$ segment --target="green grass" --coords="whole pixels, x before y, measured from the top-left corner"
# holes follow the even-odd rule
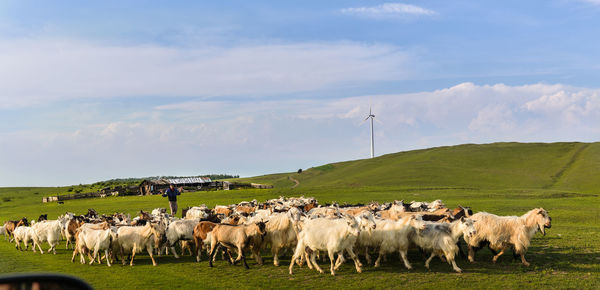
[[[23,272],[62,272],[78,276],[100,289],[123,288],[145,289],[150,288],[317,288],[504,288],[514,289],[527,287],[560,288],[600,288],[600,198],[598,192],[600,164],[600,144],[570,143],[540,144],[499,143],[486,145],[465,145],[397,153],[373,159],[330,164],[306,170],[302,174],[288,173],[262,176],[241,180],[275,184],[275,189],[192,192],[182,194],[178,206],[227,204],[251,199],[264,200],[281,196],[314,196],[322,203],[334,201],[350,203],[376,201],[442,199],[449,206],[470,206],[476,211],[486,211],[504,215],[519,215],[534,207],[545,207],[553,218],[553,225],[546,236],[536,235],[527,254],[531,267],[525,267],[512,259],[510,251],[496,264],[491,264],[491,255],[486,249],[478,252],[476,265],[461,259],[456,263],[464,270],[464,274],[455,274],[449,265],[434,259],[431,271],[424,269],[424,259],[418,251],[409,251],[409,259],[415,268],[408,272],[394,254],[379,268],[365,266],[361,274],[355,272],[351,263],[345,264],[335,277],[304,268],[296,268],[293,276],[288,275],[289,254],[282,259],[282,267],[273,267],[270,254],[264,252],[265,266],[249,261],[251,269],[246,271],[241,265],[231,266],[219,260],[211,270],[205,260],[198,264],[189,255],[177,260],[172,257],[157,257],[158,267],[153,267],[148,255],[137,255],[135,266],[82,265],[70,262],[71,251],[60,245],[57,256],[15,251],[14,245],[0,238],[0,273]],[[22,217],[35,218],[43,212],[53,218],[67,211],[84,214],[91,207],[101,213],[124,212],[134,214],[141,209],[150,210],[156,207],[167,207],[167,201],[159,196],[134,196],[71,200],[62,205],[56,203],[42,204],[41,197],[65,191],[65,188],[0,188],[0,221]],[[291,189],[290,175],[300,181],[300,186]],[[328,264],[319,262],[325,270]]]
[[[307,169],[300,174],[295,172],[291,173],[261,176],[242,180],[272,184],[279,188],[294,185],[287,178],[291,176],[300,181],[299,188],[331,186],[339,187],[384,186],[399,186],[417,188],[443,187],[485,189],[555,189],[594,193],[600,193],[600,179],[595,177],[600,175],[600,143],[578,143],[497,143],[480,145],[470,144],[402,152],[380,156],[376,158],[334,163]]]

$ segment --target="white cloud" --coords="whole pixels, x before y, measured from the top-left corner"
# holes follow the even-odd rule
[[[397,3],[385,3],[377,6],[345,8],[341,9],[341,12],[345,14],[373,18],[393,18],[411,16],[420,16],[424,15],[426,16],[438,14],[436,12],[428,9],[413,5],[409,4]]]
[[[46,103],[61,100],[92,98],[144,96],[186,96],[203,97],[226,96],[271,96],[316,91],[378,81],[405,79],[414,71],[410,54],[388,45],[366,45],[348,42],[326,43],[258,44],[223,47],[180,48],[151,45],[111,45],[68,40],[42,38],[0,40],[0,109]]]
[[[548,116],[552,115],[554,118],[570,124],[577,124],[586,119],[600,116],[600,93],[597,91],[569,91],[561,90],[552,94],[546,94],[524,104],[523,107],[527,110],[531,112]]]
[[[468,126],[469,130],[478,131],[484,134],[491,135],[507,132],[514,129],[516,123],[513,117],[512,111],[504,105],[489,105],[482,109],[477,113],[477,117],[472,120]]]

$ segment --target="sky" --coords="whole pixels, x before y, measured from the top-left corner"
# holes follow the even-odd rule
[[[248,176],[294,171],[333,162],[368,158],[370,153],[370,125],[364,121],[371,107],[375,116],[375,152],[377,156],[401,151],[466,143],[599,141],[600,130],[600,0],[486,1],[235,1],[48,1],[6,0],[0,2],[0,186],[55,186],[88,183],[115,178],[173,175],[185,176],[220,173]]]

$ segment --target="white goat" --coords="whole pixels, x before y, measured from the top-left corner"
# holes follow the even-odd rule
[[[160,236],[152,223],[147,223],[144,227],[126,226],[120,227],[117,231],[117,239],[123,263],[125,266],[125,253],[131,253],[130,267],[134,265],[133,261],[136,253],[146,249],[155,267],[157,265],[153,255],[153,246],[156,242],[151,238]]]
[[[345,249],[354,261],[357,272],[362,273],[361,264],[357,257],[353,251],[353,247],[360,232],[360,226],[356,219],[352,217],[345,216],[340,219],[319,218],[308,220],[304,223],[303,230],[299,233],[297,245],[289,267],[289,273],[293,275],[293,267],[296,260],[304,256],[307,248],[311,251],[309,260],[307,257],[307,265],[312,269],[313,265],[319,272],[324,273],[315,261],[316,251],[327,251],[331,264],[330,270],[332,275],[335,275],[335,271],[341,264],[341,260],[334,265],[335,256],[336,252],[340,257]]]
[[[273,262],[275,266],[279,266],[279,253],[282,248],[287,248],[294,247],[297,241],[298,227],[298,222],[300,221],[301,213],[298,208],[292,207],[287,213],[277,213],[267,218],[268,222],[266,225],[266,234],[261,246],[266,246],[268,243],[271,247],[271,251],[273,255]],[[260,250],[262,247],[253,248],[254,255],[260,256]],[[258,259],[260,260],[259,264],[261,264],[262,259]]]
[[[151,215],[154,216],[160,216],[161,214],[165,214],[166,212],[166,208],[156,208],[152,210]]]
[[[499,216],[484,212],[476,213],[470,217],[477,222],[475,226],[477,231],[476,235],[466,240],[469,245],[469,261],[474,262],[474,247],[478,247],[481,242],[488,241],[491,249],[501,251],[493,257],[494,264],[509,246],[513,246],[516,254],[520,255],[523,265],[527,266],[531,265],[525,259],[524,255],[527,251],[531,239],[539,229],[545,236],[545,228],[551,228],[551,219],[546,211],[542,208],[537,208],[531,210],[520,217],[514,216]]]
[[[25,246],[25,250],[28,250],[30,242],[32,244],[32,248],[33,252],[36,252],[35,246],[37,245],[34,238],[35,234],[35,232],[32,227],[26,226],[20,226],[15,229],[13,233],[14,237],[15,245],[18,250],[22,250],[24,249],[20,246],[22,241],[24,246]],[[42,251],[40,248],[38,244],[38,248]]]
[[[90,260],[89,265],[93,264],[94,260],[98,257],[98,263],[100,263],[100,258],[98,254],[99,251],[104,251],[106,259],[107,264],[110,268],[110,260],[109,250],[111,250],[113,240],[116,236],[111,230],[110,228],[103,230],[99,230],[88,228],[84,228],[79,232],[77,240],[76,245],[77,250],[74,250],[72,258],[72,263],[77,251],[80,255],[80,261],[83,265],[85,262],[83,255],[84,252],[87,252]],[[93,255],[91,257],[88,251],[93,251]]]
[[[396,220],[376,220],[376,228],[370,233],[367,231],[361,231],[356,244],[364,249],[368,263],[370,263],[370,258],[368,252],[369,247],[379,248],[379,255],[375,263],[375,267],[379,267],[382,257],[390,253],[399,252],[406,268],[410,270],[412,267],[407,258],[407,252],[410,245],[410,236],[414,234],[416,229],[424,229],[424,224],[420,217],[420,216],[411,216]]]
[[[337,218],[341,216],[341,215],[340,211],[338,207],[328,206],[330,207],[320,207],[311,209],[307,214],[309,217],[314,218],[326,217],[331,218]]]
[[[196,206],[189,209],[188,210],[186,214],[185,219],[204,219],[208,218],[210,211],[210,210],[207,206],[203,205],[199,207]]]
[[[56,254],[56,247],[58,244],[61,237],[61,230],[62,228],[60,222],[57,220],[46,220],[34,224],[32,227],[35,232],[34,238],[42,254],[44,253],[39,246],[42,242],[48,242],[49,246],[48,253],[53,250],[53,254]]]
[[[193,233],[194,229],[199,222],[199,219],[182,219],[180,220],[176,220],[170,223],[166,229],[166,233],[165,233],[168,245],[176,258],[180,258],[174,246],[176,242],[181,241],[194,241]],[[183,247],[182,249],[182,256],[183,254]]]
[[[464,217],[459,220],[449,223],[442,223],[426,222],[422,230],[417,230],[417,232],[412,239],[415,244],[424,250],[431,252],[431,256],[426,261],[425,265],[429,270],[429,263],[436,255],[439,256],[444,255],[448,263],[452,265],[453,269],[457,272],[463,272],[456,264],[455,257],[459,250],[457,244],[458,240],[462,236],[466,239],[475,234],[474,221]]]

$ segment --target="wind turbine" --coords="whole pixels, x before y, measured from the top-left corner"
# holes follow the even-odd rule
[[[376,115],[372,114],[371,108],[370,106],[369,114],[365,119],[363,122],[368,120],[370,117],[371,121],[371,158],[374,158],[374,138],[373,125],[373,121],[375,116]]]

